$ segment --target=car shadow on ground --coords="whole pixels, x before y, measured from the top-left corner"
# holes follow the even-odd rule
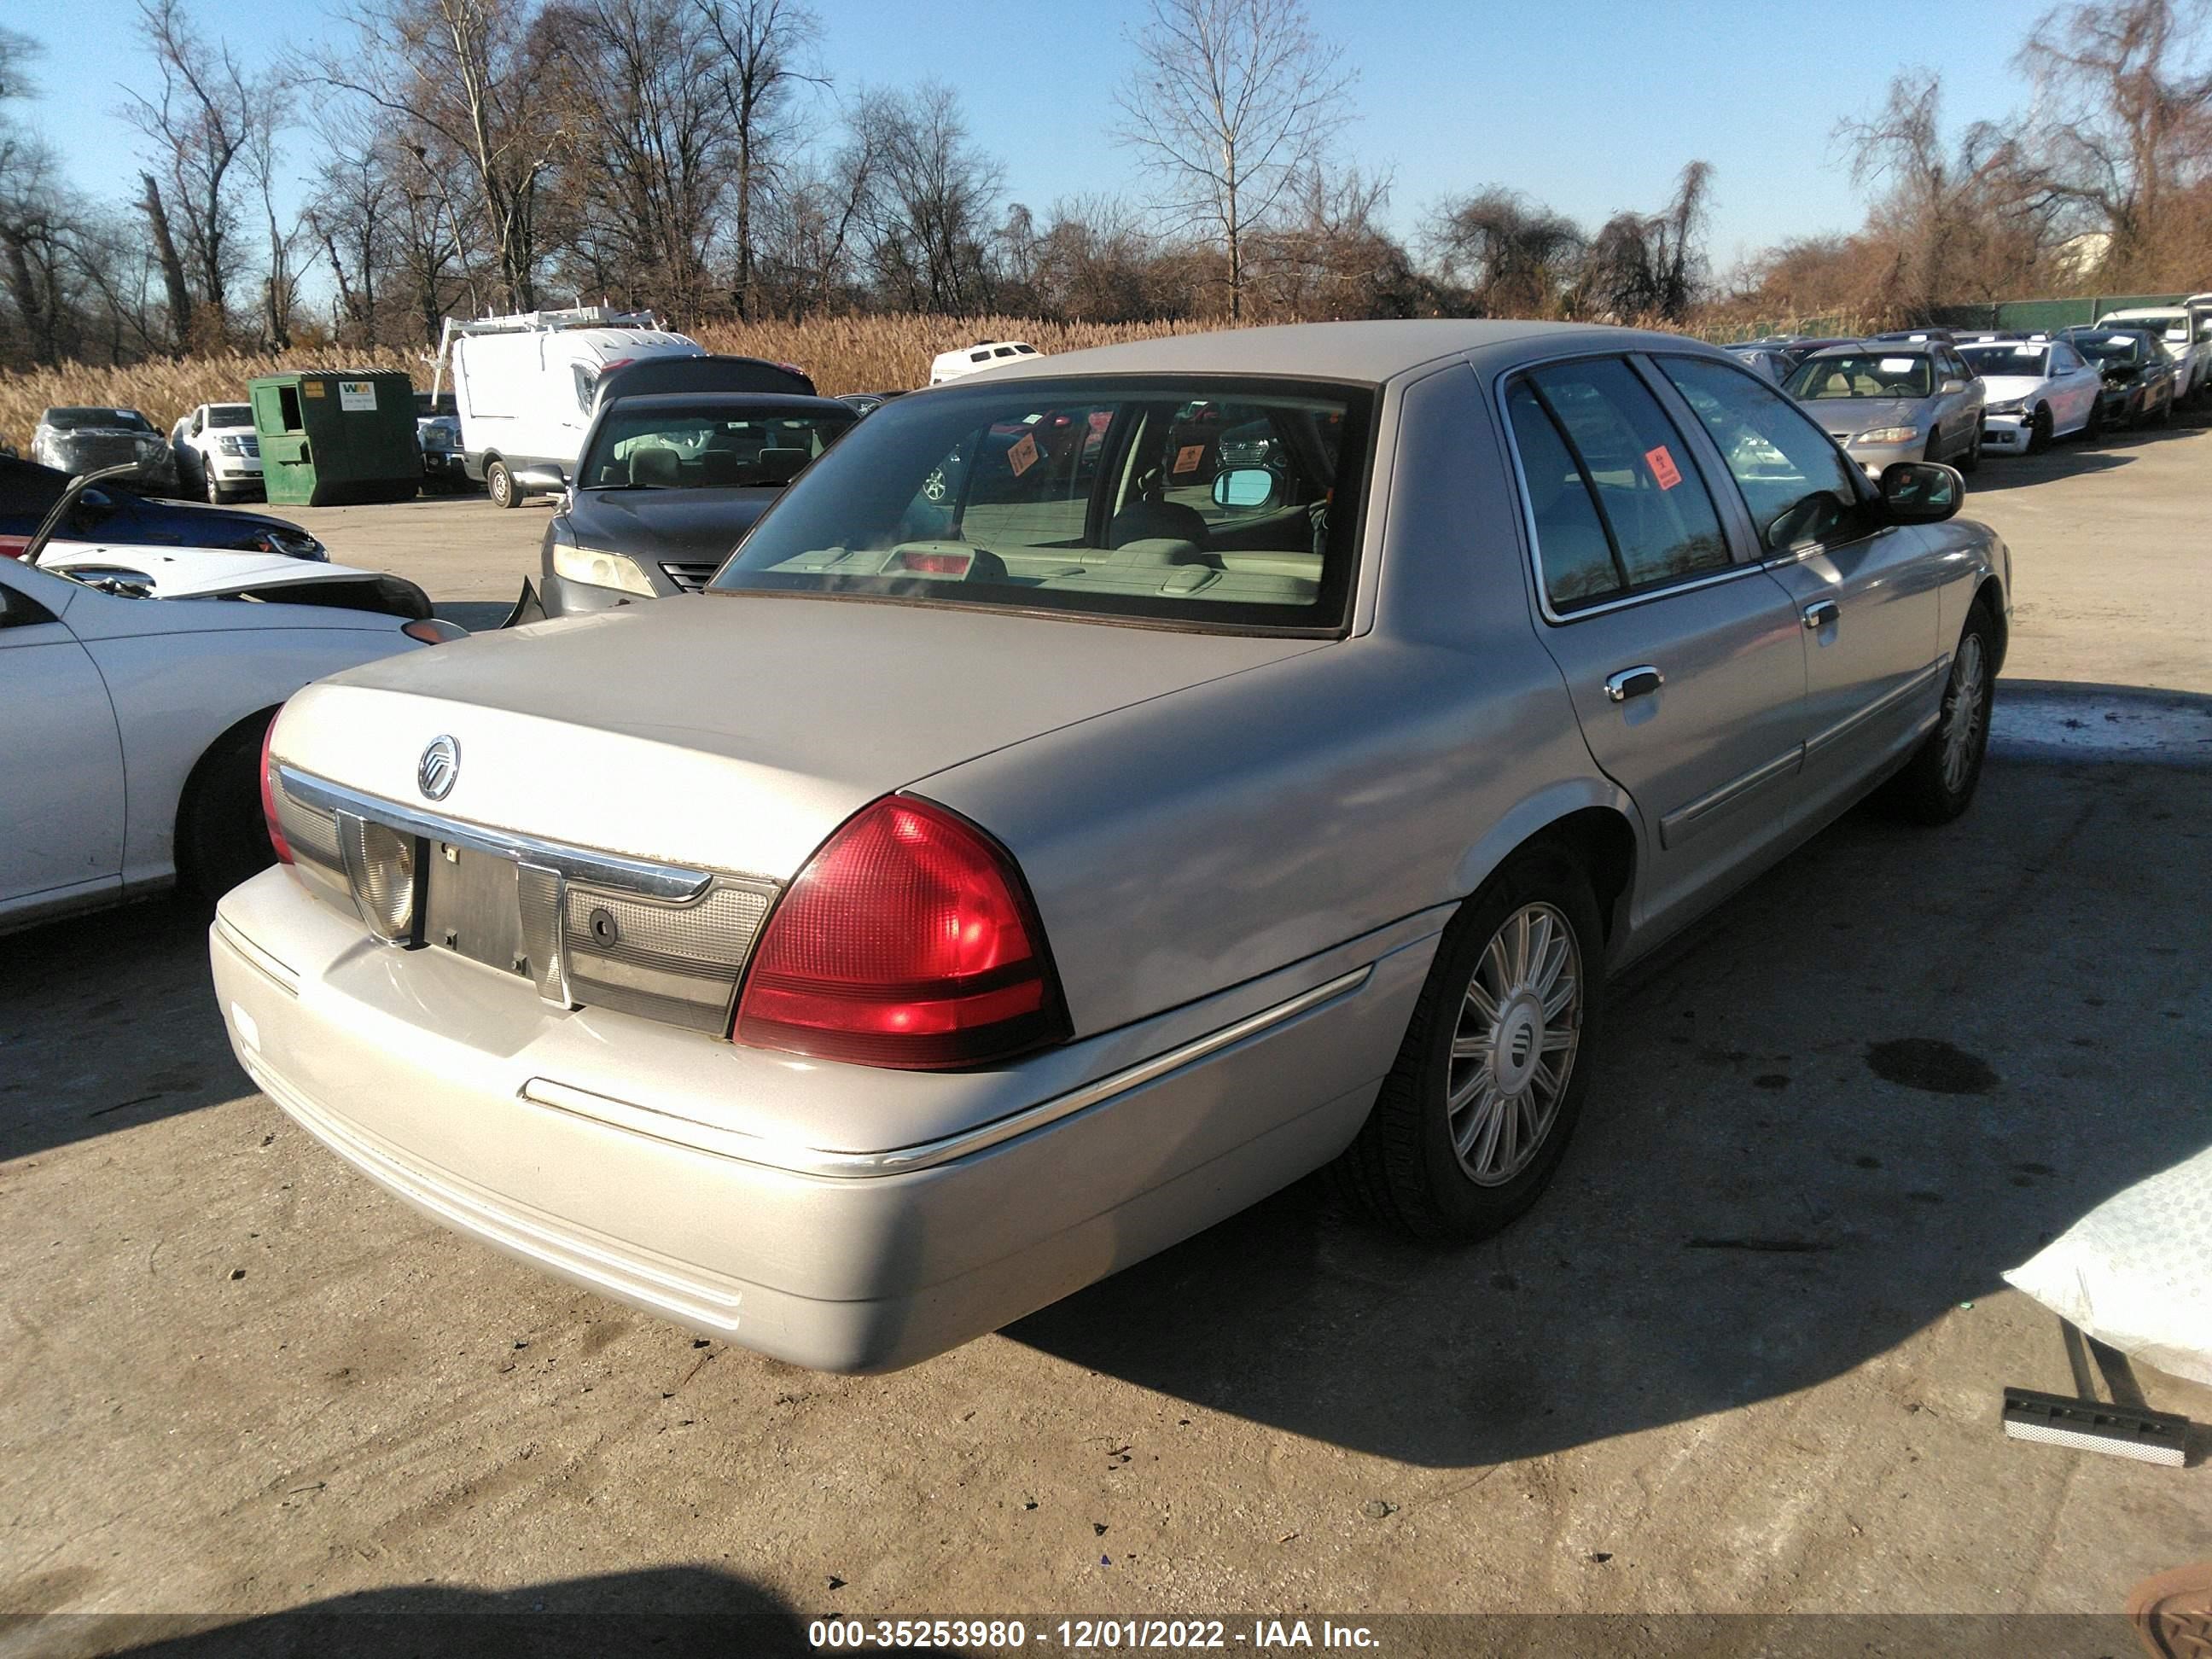
[[[2212,776],[2153,768],[2013,763],[1995,763],[1968,817],[1933,833],[1858,811],[1784,863],[1620,990],[1578,1135],[1552,1189],[1506,1232],[1470,1248],[1427,1249],[1374,1231],[1317,1178],[1009,1328],[1006,1334],[1079,1365],[1215,1410],[1419,1466],[1464,1468],[1533,1456],[1790,1394],[1848,1371],[1999,1288],[1998,1277],[2111,1194],[2197,1151],[2211,1138],[2200,1078],[2212,1058],[2212,1009],[2198,934],[2209,902]],[[2050,1377],[1989,1376],[1991,1407],[2002,1385],[2060,1386],[2055,1339]],[[1902,1370],[1887,1382],[1911,1406],[1916,1378]]]
[[[253,1088],[233,1058],[210,983],[206,933],[210,908],[181,896],[168,896],[0,938],[0,1163],[234,1098]]]
[[[811,1654],[806,1621],[776,1595],[736,1575],[714,1568],[686,1566],[651,1569],[530,1584],[511,1590],[481,1590],[434,1584],[396,1585],[333,1596],[270,1614],[228,1620],[180,1615],[48,1615],[35,1626],[54,1641],[54,1650],[134,1654],[154,1659],[277,1656],[500,1656],[716,1651],[779,1659]]]
[[[2130,465],[2134,458],[2123,448],[2113,449],[2114,440],[2107,438],[2093,444],[2069,439],[2039,455],[1984,455],[1980,469],[1968,480],[1964,512],[1970,515],[1975,496],[2079,476],[2117,471]]]

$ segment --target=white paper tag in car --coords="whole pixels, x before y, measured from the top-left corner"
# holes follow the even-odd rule
[[[1909,373],[1914,368],[1918,360],[1909,358],[1885,358],[1879,361],[1878,366],[1880,372],[1886,374]]]

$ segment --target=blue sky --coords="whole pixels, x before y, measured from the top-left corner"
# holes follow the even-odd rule
[[[1495,182],[1516,187],[1591,225],[1620,208],[1656,209],[1686,161],[1703,157],[1717,167],[1713,256],[1720,266],[1783,238],[1855,227],[1863,212],[1829,136],[1838,118],[1871,110],[1896,70],[1939,64],[1954,124],[2020,110],[2027,95],[2008,60],[2041,8],[1985,0],[1791,0],[1791,4],[1596,0],[1512,7],[1443,0],[1309,0],[1316,27],[1359,74],[1346,154],[1394,178],[1391,220],[1406,232],[1439,196]],[[840,94],[934,76],[960,88],[975,138],[1006,163],[1008,196],[1042,214],[1054,198],[1097,190],[1143,198],[1135,156],[1112,143],[1113,90],[1132,59],[1127,33],[1142,20],[1139,0],[1054,5],[1050,0],[817,0],[824,26],[821,57]],[[115,198],[129,191],[137,137],[108,118],[126,85],[150,86],[152,65],[137,44],[131,0],[76,0],[8,21],[46,43],[41,98],[30,112],[85,190]],[[226,34],[250,64],[264,61],[327,16],[317,0],[191,0],[202,30]],[[303,136],[292,143],[292,172],[309,172]]]

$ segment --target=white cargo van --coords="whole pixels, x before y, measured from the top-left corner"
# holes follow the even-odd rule
[[[571,476],[592,415],[599,379],[611,369],[645,358],[702,356],[704,349],[688,337],[662,329],[653,314],[586,307],[469,320],[447,319],[440,348],[439,374],[450,356],[467,477],[482,482],[495,505],[513,507],[532,494],[558,491]]]

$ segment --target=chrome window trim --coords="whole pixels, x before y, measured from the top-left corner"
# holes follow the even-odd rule
[[[828,1179],[868,1179],[907,1174],[956,1161],[1101,1105],[1360,988],[1373,973],[1370,963],[1203,1036],[995,1121],[915,1146],[874,1152],[854,1152],[778,1144],[542,1077],[530,1077],[518,1091],[522,1100],[585,1117],[625,1130],[784,1173]]]
[[[1514,376],[1562,363],[1597,359],[1619,360],[1636,374],[1633,356],[1647,354],[1642,347],[1614,346],[1597,349],[1586,349],[1520,361],[1498,372],[1492,379],[1492,409],[1510,461],[1518,496],[1519,516],[1527,544],[1527,562],[1540,611],[1547,624],[1561,626],[1762,573],[1764,567],[1760,562],[1732,562],[1729,568],[1563,612],[1554,609],[1542,571],[1540,549],[1529,488],[1517,441],[1505,404],[1504,386]]]
[[[284,792],[304,804],[333,813],[348,813],[380,822],[392,828],[514,861],[554,870],[569,880],[660,899],[685,900],[700,896],[714,878],[714,872],[660,863],[465,823],[314,777],[280,762],[275,769]],[[780,885],[764,878],[740,874],[738,879],[777,892]]]

